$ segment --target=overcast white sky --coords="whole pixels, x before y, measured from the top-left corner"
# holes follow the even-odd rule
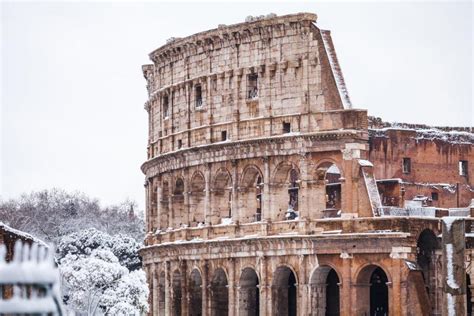
[[[147,97],[140,65],[149,63],[148,53],[160,46],[170,37],[181,37],[216,27],[220,24],[230,24],[244,21],[246,16],[273,12],[280,15],[305,11],[318,13],[318,26],[332,30],[333,39],[353,104],[387,120],[424,123],[440,125],[473,126],[472,87],[472,20],[473,10],[471,2],[352,2],[348,3],[286,2],[193,3],[69,2],[5,2],[1,3],[1,153],[1,198],[10,198],[28,191],[54,187],[82,191],[101,200],[104,204],[117,203],[127,198],[136,199],[142,208],[144,204],[143,176],[139,168],[146,158],[147,117],[143,105]]]

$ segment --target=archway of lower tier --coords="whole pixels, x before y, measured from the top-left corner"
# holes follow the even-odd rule
[[[297,282],[296,277],[293,271],[289,268],[285,266],[280,266],[282,267],[278,267],[274,273],[273,283],[272,284],[273,308],[275,315],[288,316],[297,316]]]
[[[245,268],[242,272],[240,279],[239,286],[239,316],[258,316],[259,314],[260,304],[259,279],[254,269],[250,268]]]

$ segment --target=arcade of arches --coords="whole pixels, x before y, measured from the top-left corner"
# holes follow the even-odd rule
[[[366,184],[346,180],[343,176],[343,165],[351,175],[354,168],[353,164],[341,160],[341,156],[335,155],[334,160],[308,156],[294,156],[282,161],[278,159],[254,159],[235,161],[212,165],[208,164],[206,168],[199,167],[172,171],[149,179],[146,185],[148,208],[148,231],[164,230],[170,228],[193,227],[204,225],[217,225],[230,220],[242,224],[268,220],[275,221],[292,219],[296,217],[317,219],[321,218],[340,217],[344,194],[349,199],[358,186]],[[362,209],[369,203],[360,196],[356,210]],[[311,213],[308,209],[308,205],[312,205]]]

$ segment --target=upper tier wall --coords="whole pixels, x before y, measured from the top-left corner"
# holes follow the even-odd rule
[[[315,25],[317,15],[303,13],[270,18],[218,28],[173,41],[151,53],[150,57],[154,64],[142,66],[149,94],[145,107],[149,113],[149,149],[148,158],[179,149],[208,144],[224,140],[234,141],[252,138],[279,135],[288,131],[305,133],[324,129],[316,113],[333,110],[343,110],[348,99],[329,33],[318,29]],[[337,129],[346,127],[342,118],[348,115],[341,114],[336,120]]]

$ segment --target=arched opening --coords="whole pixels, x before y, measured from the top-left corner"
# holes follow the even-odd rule
[[[205,191],[205,181],[204,177],[200,172],[196,172],[191,179],[190,186],[189,200],[190,206],[190,212],[189,216],[190,226],[196,227],[200,223],[204,224],[204,213]]]
[[[388,287],[387,285],[388,279],[384,271],[378,266],[373,272],[370,279],[370,315],[388,315]]]
[[[239,200],[240,222],[245,223],[252,222],[261,220],[262,205],[263,193],[263,178],[261,173],[259,169],[255,166],[250,166],[245,169],[243,173],[239,188]]]
[[[211,283],[211,316],[223,316],[228,315],[228,306],[229,302],[228,287],[228,283],[226,275],[222,268],[220,268],[215,271]]]
[[[180,272],[177,270],[173,273],[172,282],[172,315],[181,316],[182,291],[181,280],[181,276]]]
[[[202,316],[202,280],[200,272],[196,268],[190,273],[189,286],[189,290],[188,288],[189,294],[189,316]]]
[[[274,274],[273,283],[272,282],[273,309],[278,315],[287,316],[297,316],[297,284],[296,277],[292,270],[286,266],[282,266],[277,268]]]
[[[185,224],[186,216],[184,208],[184,182],[182,178],[178,178],[175,183],[172,199],[172,203],[173,223],[172,227],[178,227],[183,224]]]
[[[340,306],[339,277],[335,270],[328,266],[321,266],[316,269],[313,274],[310,281],[310,286],[311,290],[310,295],[311,303],[311,315],[316,316],[334,316],[340,314]]]
[[[232,180],[229,172],[224,168],[220,168],[217,172],[214,179],[212,191],[213,195],[212,200],[213,211],[211,223],[214,224],[218,224],[222,218],[232,218],[232,212],[231,208],[232,202]]]
[[[340,215],[339,211],[341,208],[342,195],[341,173],[339,169],[336,164],[330,162],[326,162],[319,165],[316,172],[318,180],[323,181],[324,185],[325,202],[324,213],[324,217],[339,217]]]
[[[468,316],[472,316],[473,315],[473,311],[472,309],[473,305],[472,296],[471,282],[470,275],[468,274],[466,274],[466,296],[467,314]]]
[[[169,198],[170,192],[169,185],[168,181],[163,181],[162,186],[162,191],[161,200],[159,201],[160,205],[161,212],[160,217],[161,215],[160,223],[162,224],[159,226],[165,229],[170,226],[169,217]]]
[[[417,262],[420,267],[422,271],[423,279],[425,285],[425,289],[427,294],[430,299],[431,305],[433,307],[435,306],[436,294],[436,265],[435,250],[441,247],[440,243],[434,232],[426,228],[419,236],[417,242]]]
[[[278,165],[274,173],[271,192],[272,196],[272,211],[276,212],[276,220],[283,220],[294,219],[298,217],[299,187],[299,172],[295,165],[289,162],[283,162]],[[287,195],[287,198],[281,198]]]
[[[165,299],[166,301],[165,292],[166,288],[165,287],[165,273],[163,272],[161,272],[159,276],[158,289],[158,314],[161,315],[165,315]]]
[[[376,265],[370,265],[363,268],[359,273],[357,280],[357,311],[356,315],[389,315],[389,301],[388,276],[382,268]]]
[[[240,279],[239,286],[239,316],[259,316],[260,303],[259,284],[259,280],[257,275],[255,271],[251,268],[245,268],[242,272]]]

